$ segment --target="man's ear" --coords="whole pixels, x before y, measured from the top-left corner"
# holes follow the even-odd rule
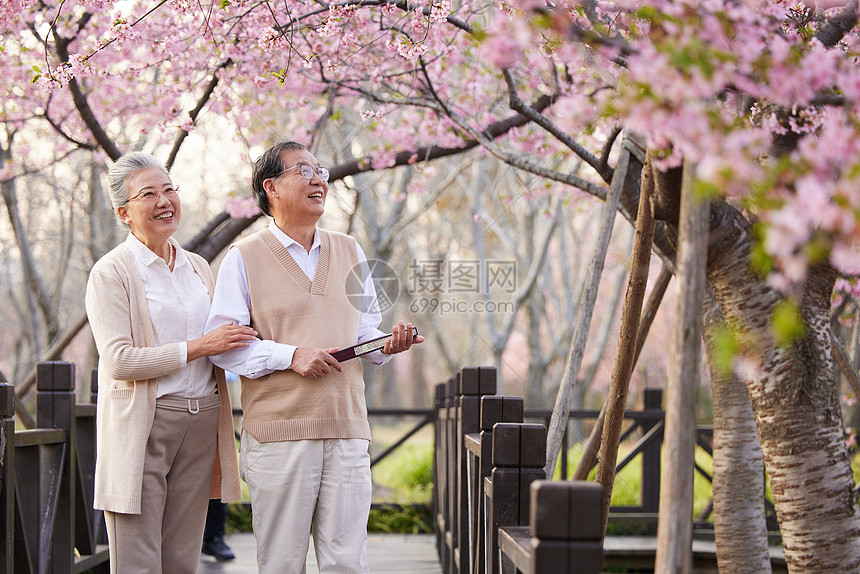
[[[277,191],[276,191],[273,178],[270,178],[263,181],[263,188],[265,192],[269,195],[273,197],[277,197]]]

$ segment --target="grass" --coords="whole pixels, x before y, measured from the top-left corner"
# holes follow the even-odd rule
[[[372,476],[375,487],[376,497],[385,494],[383,501],[392,501],[400,503],[424,503],[429,504],[432,494],[433,444],[408,444],[403,445],[372,468]]]
[[[368,521],[368,532],[375,533],[399,533],[416,534],[433,532],[433,516],[429,505],[401,505],[388,504],[371,508]]]
[[[614,482],[611,500],[611,506],[640,506],[641,500],[642,459],[638,455],[618,473]],[[712,496],[712,484],[698,472],[694,472],[694,516],[698,516],[707,506]],[[583,443],[579,443],[568,451],[567,465],[569,475],[573,473],[582,457],[584,448]],[[698,446],[696,452],[696,464],[709,474],[713,475],[713,462],[710,456]],[[622,461],[632,444],[622,444],[619,449],[617,460]],[[591,470],[587,480],[595,481],[596,468]],[[554,480],[560,480],[560,470],[557,464]]]

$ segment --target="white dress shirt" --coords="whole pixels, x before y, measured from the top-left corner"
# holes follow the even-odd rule
[[[214,298],[205,329],[207,332],[229,322],[240,325],[250,325],[250,299],[247,275],[242,255],[238,249],[231,247],[222,261],[218,273]],[[301,341],[286,343],[258,339],[247,347],[233,350],[211,357],[213,363],[227,371],[253,379],[277,371],[291,368],[293,356]],[[321,243],[316,229],[310,253],[286,234],[272,220],[268,228],[282,244],[308,278],[314,280],[319,260]],[[382,319],[377,305],[371,304],[368,311],[361,311],[356,343],[361,343],[387,334],[377,329]],[[376,302],[376,293],[372,277],[368,276],[364,282],[362,300]],[[361,357],[377,364],[383,364],[392,358],[378,350]],[[357,254],[360,263],[364,263],[367,257],[356,241]]]
[[[147,305],[153,327],[156,346],[178,343],[184,366],[179,371],[158,378],[156,397],[171,394],[189,398],[209,396],[215,393],[216,383],[213,373],[213,367],[208,357],[202,357],[187,363],[187,341],[199,338],[203,335],[210,304],[208,289],[196,272],[182,249],[173,239],[168,239],[175,249],[174,270],[170,271],[165,261],[154,253],[131,233],[122,245],[130,256],[142,279],[146,291]]]

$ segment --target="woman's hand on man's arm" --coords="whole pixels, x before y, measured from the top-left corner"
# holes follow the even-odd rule
[[[258,334],[256,330],[246,326],[229,323],[220,326],[210,331],[200,338],[187,342],[187,363],[201,357],[217,355],[230,350],[248,347]]]

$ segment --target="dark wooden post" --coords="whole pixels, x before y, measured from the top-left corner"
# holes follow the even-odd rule
[[[445,453],[446,436],[445,427],[447,415],[445,403],[446,399],[446,383],[438,383],[435,388],[435,398],[434,402],[435,418],[434,432],[435,440],[434,450],[435,452],[433,472],[434,485],[433,490],[433,512],[436,535],[437,552],[441,564],[446,564],[447,558],[445,551],[446,546],[445,539],[446,526],[444,516],[446,505],[446,485],[447,467]]]
[[[4,574],[12,574],[14,570],[14,529],[15,495],[15,474],[14,467],[15,439],[14,432],[15,398],[14,387],[5,383],[0,383],[0,537],[2,541],[0,545],[0,571]]]
[[[455,459],[458,469],[456,482],[459,518],[457,528],[455,562],[458,574],[468,574],[474,559],[475,550],[471,543],[473,528],[470,524],[470,515],[468,511],[470,506],[468,453],[464,442],[466,435],[479,433],[480,429],[480,408],[482,395],[495,395],[497,384],[495,367],[465,367],[460,371],[458,402],[458,422]]]
[[[540,480],[531,483],[530,492],[531,509],[529,522],[532,539],[531,572],[535,574],[599,574],[603,569],[603,488],[600,484],[582,481],[550,481]]]
[[[99,387],[98,382],[98,367],[92,369],[91,377],[90,396],[90,402],[93,404],[97,404],[98,400],[98,391]]]
[[[456,482],[457,475],[456,452],[457,409],[456,404],[456,396],[459,386],[459,371],[448,380],[446,391],[446,401],[448,417],[446,421],[446,441],[445,450],[447,470],[446,485],[446,550],[447,560],[443,568],[446,573],[451,574],[455,573],[455,559],[457,516],[458,516]]]
[[[37,427],[42,428],[57,428],[65,430],[66,438],[63,462],[58,470],[59,489],[46,572],[57,574],[66,574],[74,571],[75,556],[74,552],[76,455],[76,428],[75,365],[67,362],[42,362],[37,365]]]
[[[486,559],[485,555],[487,524],[485,517],[485,498],[483,486],[486,478],[491,476],[493,466],[492,461],[492,438],[494,425],[501,422],[522,423],[524,414],[524,401],[522,397],[499,396],[482,396],[481,401],[481,431],[479,440],[480,448],[480,456],[475,473],[476,488],[475,497],[475,516],[471,522],[475,528],[473,535],[473,546],[476,550],[474,561],[471,571],[475,574],[479,574],[485,571]]]
[[[488,517],[488,528],[486,549],[488,573],[494,574],[499,572],[498,531],[500,525],[528,525],[530,501],[529,487],[532,481],[545,478],[547,427],[541,424],[529,424],[498,423],[493,427],[492,452],[493,468],[490,479],[485,480],[484,486]]]
[[[440,411],[440,420],[441,440],[438,446],[440,453],[440,499],[441,545],[440,560],[444,574],[450,574],[452,558],[450,528],[450,510],[451,468],[450,444],[452,409],[452,397],[453,387],[450,377],[447,382],[443,383],[443,399]]]
[[[642,468],[641,501],[643,513],[657,513],[659,509],[661,461],[661,447],[662,441],[657,441],[644,448],[642,455]],[[662,413],[662,401],[663,393],[661,389],[645,389],[643,396],[643,411],[647,413]],[[642,423],[643,436],[659,422],[659,416]]]
[[[94,510],[94,484],[97,440],[96,442],[96,412],[97,408],[98,370],[93,368],[91,375],[91,403],[81,403],[76,406],[76,440],[75,447],[77,470],[75,519],[76,524],[75,537],[76,548],[82,556],[96,554],[98,544],[106,542],[106,534],[103,521],[103,512]]]

